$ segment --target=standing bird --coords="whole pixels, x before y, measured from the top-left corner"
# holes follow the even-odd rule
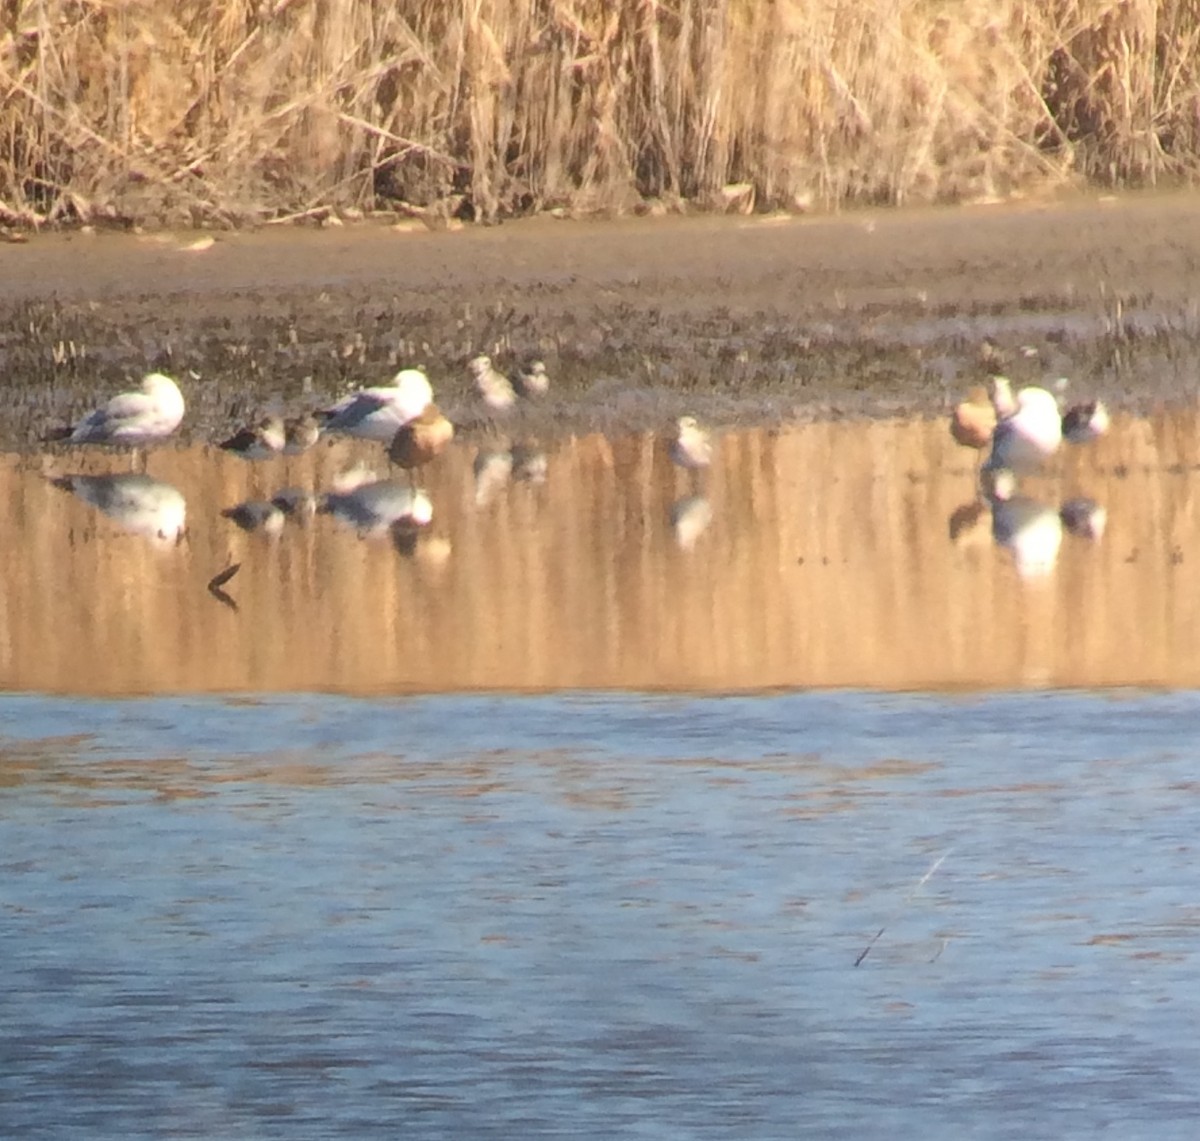
[[[693,416],[683,416],[678,419],[676,433],[671,443],[670,452],[673,462],[684,469],[695,471],[710,467],[713,456],[713,443],[709,432],[700,426]]]
[[[990,443],[998,418],[996,410],[984,386],[975,386],[970,391],[966,400],[959,403],[953,410],[950,427],[952,437],[960,445],[978,450],[985,448]]]
[[[441,454],[454,436],[454,425],[443,415],[435,404],[429,404],[420,415],[397,431],[388,448],[389,459],[398,466],[409,471],[411,480],[415,480],[414,470],[425,465]]]
[[[284,420],[284,438],[283,453],[289,455],[302,454],[315,445],[320,436],[321,428],[318,419],[310,413]]]
[[[252,428],[244,428],[219,444],[220,448],[234,453],[249,461],[261,460],[277,454],[284,449],[286,439],[284,423],[278,415],[266,415]]]
[[[516,400],[516,394],[512,384],[505,375],[495,368],[490,357],[485,354],[480,354],[468,361],[468,368],[474,379],[477,389],[490,409],[494,411],[504,411],[512,407]]]
[[[534,359],[518,369],[515,377],[517,390],[521,396],[528,398],[535,398],[545,396],[549,388],[549,379],[545,363],[542,359]]]
[[[1062,415],[1062,434],[1069,442],[1078,444],[1092,441],[1107,433],[1111,424],[1109,412],[1103,402],[1097,400],[1072,406]]]
[[[163,373],[148,373],[142,380],[141,390],[119,394],[71,427],[57,429],[47,435],[46,440],[65,440],[73,444],[105,444],[141,446],[164,439],[174,433],[181,423],[185,410],[184,399],[175,381]]]
[[[1018,392],[1012,414],[999,420],[993,434],[991,451],[983,470],[991,472],[1003,469],[1019,474],[1033,470],[1058,450],[1062,439],[1062,420],[1055,397],[1047,390],[1035,387],[1025,387]]]
[[[332,407],[316,414],[324,420],[322,430],[328,433],[337,433],[389,443],[400,428],[421,414],[434,398],[427,376],[420,369],[404,369],[397,373],[390,384],[363,389],[348,396]]]

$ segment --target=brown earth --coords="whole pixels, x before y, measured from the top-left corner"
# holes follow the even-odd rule
[[[581,222],[544,218],[452,232],[403,229],[372,222],[335,229],[280,229],[216,234],[208,248],[195,248],[197,234],[55,234],[0,246],[0,365],[11,408],[0,441],[18,447],[154,364],[180,376],[190,404],[187,433],[206,438],[265,403],[319,403],[346,386],[379,382],[403,364],[426,366],[444,405],[461,419],[476,408],[464,362],[486,349],[504,366],[531,354],[548,359],[555,395],[529,419],[573,427],[654,427],[684,405],[721,422],[769,422],[822,416],[934,412],[989,369],[1003,368],[1019,379],[1072,376],[1075,392],[1097,392],[1130,407],[1195,396],[1200,337],[1200,198],[1181,194],[805,217],[690,217]]]

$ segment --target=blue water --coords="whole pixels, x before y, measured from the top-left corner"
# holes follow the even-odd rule
[[[1200,694],[1050,694],[952,698],[849,693],[720,698],[556,697],[94,701],[9,695],[0,707],[0,1137],[408,1138],[627,1137],[679,1138],[1193,1136],[1199,1115],[1200,886],[1195,847],[1200,831]]]

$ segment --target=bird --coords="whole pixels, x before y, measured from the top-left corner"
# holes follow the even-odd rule
[[[1107,408],[1102,401],[1097,400],[1072,406],[1062,415],[1062,434],[1067,441],[1077,444],[1093,441],[1108,432],[1111,421]]]
[[[686,414],[677,420],[676,433],[670,444],[670,454],[674,463],[685,469],[694,471],[709,467],[713,457],[713,443],[709,432],[700,426],[695,418]]]
[[[975,449],[983,449],[990,443],[998,418],[996,410],[986,389],[982,386],[975,386],[969,392],[967,398],[955,406],[951,418],[950,429],[952,437],[958,444]]]
[[[236,454],[249,461],[261,460],[280,453],[285,447],[286,440],[285,427],[281,417],[270,414],[261,418],[255,426],[242,429],[218,445],[222,449]]]
[[[283,452],[287,455],[295,455],[303,453],[316,444],[321,432],[321,426],[315,414],[307,413],[284,421],[284,439]]]
[[[454,425],[441,413],[436,404],[431,403],[416,418],[397,430],[388,448],[389,459],[398,466],[409,471],[411,478],[416,468],[423,466],[441,454],[454,436]]]
[[[76,474],[51,478],[53,486],[69,491],[113,520],[126,531],[166,543],[178,543],[186,534],[186,502],[181,492],[172,485],[141,473],[90,475]]]
[[[1049,391],[1036,387],[1025,387],[1018,392],[1015,399],[1015,411],[999,420],[993,434],[990,454],[984,466],[987,471],[1005,469],[1016,474],[1022,474],[1035,469],[1046,459],[1058,451],[1062,438],[1062,420],[1056,399]]]
[[[520,395],[526,398],[532,398],[544,396],[549,390],[549,379],[545,363],[542,359],[533,359],[518,369],[515,377],[517,390]]]
[[[422,413],[433,400],[432,389],[425,372],[412,368],[399,371],[390,384],[363,389],[349,395],[330,408],[316,413],[323,421],[321,430],[327,433],[337,433],[389,443],[399,429]]]
[[[356,529],[361,537],[377,535],[397,526],[425,526],[432,520],[433,512],[432,504],[425,492],[394,479],[380,479],[325,493],[317,509]]]
[[[503,411],[512,407],[516,400],[516,395],[513,385],[505,375],[495,368],[490,357],[485,354],[480,354],[468,361],[468,369],[472,374],[477,388],[485,403],[494,411]]]
[[[144,376],[139,390],[119,394],[72,426],[56,429],[45,436],[45,440],[64,440],[72,444],[105,444],[141,446],[164,439],[174,433],[181,423],[185,410],[185,400],[175,381],[164,373],[152,372]]]

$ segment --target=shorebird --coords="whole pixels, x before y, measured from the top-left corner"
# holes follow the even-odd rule
[[[686,415],[677,420],[676,433],[671,443],[670,452],[673,462],[683,468],[694,471],[709,467],[713,457],[713,444],[709,431],[700,427],[694,417]]]
[[[975,386],[970,391],[966,399],[955,406],[951,418],[950,429],[953,439],[960,445],[980,450],[989,445],[998,419],[997,412],[987,391],[983,386]]]
[[[68,475],[54,478],[50,481],[58,488],[69,491],[113,520],[126,531],[166,543],[177,543],[184,537],[186,530],[186,500],[176,487],[147,475],[138,473],[104,475]]]
[[[316,444],[321,432],[321,427],[317,417],[310,413],[284,420],[284,439],[283,452],[287,455],[302,454]]]
[[[348,396],[332,407],[317,414],[325,419],[321,430],[328,433],[337,433],[389,443],[400,428],[421,414],[433,398],[431,386],[425,374],[420,369],[404,369],[397,373],[391,384],[363,389]]]
[[[1072,406],[1062,415],[1062,435],[1069,442],[1078,444],[1092,441],[1107,433],[1110,426],[1110,417],[1107,409],[1103,402],[1097,400]]]
[[[533,359],[518,369],[515,377],[517,390],[521,396],[528,398],[540,397],[547,394],[549,387],[549,379],[545,363],[542,359]]]
[[[1003,469],[1019,474],[1033,470],[1058,450],[1062,439],[1062,420],[1055,397],[1045,389],[1027,386],[1019,391],[1015,400],[1015,411],[999,420],[993,433],[991,450],[984,468],[988,471]]]
[[[415,469],[425,465],[441,454],[454,436],[454,426],[440,411],[436,405],[431,403],[414,419],[396,431],[388,449],[389,459],[398,466],[410,472],[410,479],[415,479]]]
[[[503,411],[512,407],[516,399],[516,395],[513,385],[505,375],[495,368],[490,357],[485,354],[480,354],[468,361],[468,368],[474,379],[477,388],[485,403],[494,411]]]
[[[155,372],[146,375],[141,382],[141,390],[121,393],[71,427],[57,429],[46,436],[46,440],[64,440],[73,444],[106,444],[141,446],[164,439],[174,433],[181,423],[185,409],[185,401],[175,381],[164,374]]]
[[[285,427],[281,418],[276,415],[266,415],[253,427],[244,428],[218,445],[221,449],[229,451],[249,461],[261,460],[280,453],[285,447],[286,440]]]

